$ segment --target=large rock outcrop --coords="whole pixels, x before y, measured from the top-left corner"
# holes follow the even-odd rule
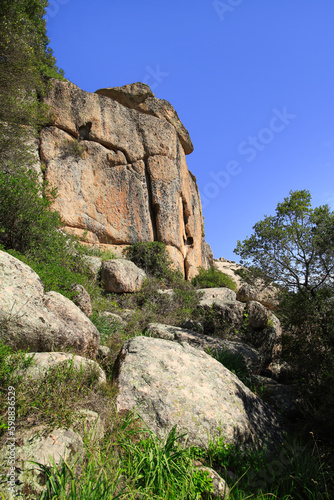
[[[136,411],[151,429],[161,437],[165,436],[174,425],[178,425],[178,432],[188,432],[188,445],[206,446],[210,437],[218,436],[220,428],[227,443],[239,443],[272,442],[280,437],[280,427],[276,416],[269,406],[252,393],[238,378],[220,363],[204,352],[185,343],[181,344],[172,341],[145,337],[136,337],[126,341],[114,365],[113,378],[119,389],[116,404],[118,411]]]
[[[195,177],[188,170],[184,154],[192,152],[192,144],[188,134],[172,106],[167,102],[154,97],[148,86],[140,83],[112,89],[103,89],[93,93],[85,92],[70,82],[54,80],[46,100],[51,109],[52,124],[41,131],[40,156],[45,166],[45,176],[50,185],[58,187],[58,196],[54,206],[61,214],[68,229],[85,238],[88,243],[123,247],[139,241],[160,241],[166,244],[175,265],[189,279],[196,275],[198,266],[207,267],[213,259],[208,246],[204,244],[202,236],[203,222],[200,199]]]

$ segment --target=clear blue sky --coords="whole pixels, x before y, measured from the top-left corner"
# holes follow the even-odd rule
[[[170,100],[190,134],[196,150],[187,159],[188,166],[197,178],[203,205],[206,239],[213,249],[215,258],[239,259],[233,252],[236,242],[252,234],[252,226],[265,215],[273,214],[276,206],[291,190],[307,189],[311,192],[314,206],[327,203],[334,208],[334,0],[224,0],[220,1],[202,0],[49,0],[47,24],[50,43],[58,64],[64,71],[67,78],[86,91],[144,81],[150,85],[157,97]]]

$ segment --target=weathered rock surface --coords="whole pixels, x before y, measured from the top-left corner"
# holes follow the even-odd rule
[[[220,287],[216,288],[207,288],[199,289],[196,291],[202,295],[201,297],[203,300],[208,299],[219,299],[223,301],[231,301],[236,300],[236,292],[228,288],[223,287]]]
[[[30,461],[38,462],[43,465],[51,466],[53,462],[58,465],[65,459],[67,463],[72,464],[77,453],[83,460],[85,457],[85,450],[82,438],[79,434],[70,429],[55,429],[50,432],[48,429],[42,426],[20,430],[16,431],[16,444],[15,448],[16,460],[15,465],[16,473],[15,498],[27,500],[32,500],[38,498],[44,488],[45,482],[45,478],[44,473],[39,470],[39,466]],[[6,444],[1,448],[2,467],[6,469],[10,448]],[[0,483],[0,491],[7,495],[7,477],[5,477],[6,483]],[[15,497],[4,496],[6,499]]]
[[[205,333],[211,334],[213,333],[221,335],[223,330],[225,336],[230,334],[237,333],[244,326],[244,317],[245,305],[239,301],[233,300],[227,300],[217,297],[218,298],[201,299],[199,303],[199,308],[206,314],[204,323]],[[216,331],[214,324],[214,319],[220,323],[220,331]]]
[[[269,313],[268,309],[264,307],[261,303],[254,301],[248,301],[246,308],[248,315],[248,324],[250,328],[257,330],[266,328],[268,325],[268,321],[270,313]]]
[[[53,207],[60,212],[68,230],[72,230],[80,237],[86,237],[87,243],[122,246],[141,241],[160,241],[166,244],[175,265],[190,279],[197,274],[199,266],[206,267],[211,257],[208,246],[203,244],[201,204],[195,177],[189,172],[186,164],[184,148],[190,153],[191,140],[172,107],[166,102],[152,97],[147,86],[137,84],[99,92],[109,96],[85,92],[69,82],[54,80],[46,100],[52,111],[53,126],[45,127],[41,133],[40,156],[46,167],[45,176],[51,186],[58,187],[58,196]]]
[[[99,332],[87,317],[73,302],[56,292],[49,292],[45,295],[42,282],[36,273],[28,266],[7,253],[0,251],[0,311],[1,335],[4,341],[16,349],[28,349],[37,352],[48,352],[54,350],[66,350],[70,348],[77,354],[94,358],[97,352],[99,341]]]
[[[127,107],[131,108],[167,121],[172,124],[177,132],[179,139],[184,150],[185,154],[190,154],[194,148],[188,132],[185,128],[172,105],[166,100],[155,98],[149,86],[140,82],[129,84],[121,87],[107,88],[100,89],[96,91],[97,94],[106,96],[114,100]]]
[[[281,327],[280,322],[276,316],[271,312],[268,319],[268,324],[266,328],[262,329],[251,329],[244,335],[245,341],[257,349],[261,354],[263,358],[264,365],[267,366],[273,359],[273,357],[277,356],[281,351],[281,339],[282,331]]]
[[[242,302],[256,301],[260,303],[266,307],[272,310],[277,309],[278,305],[278,291],[273,287],[263,287],[259,282],[259,286],[253,286],[246,283],[242,284],[238,291],[237,295],[237,299]]]
[[[30,353],[26,356],[30,357],[33,356],[32,364],[24,372],[25,379],[40,380],[46,376],[51,367],[53,367],[62,363],[71,363],[74,368],[80,370],[94,370],[98,375],[100,383],[106,383],[106,376],[104,372],[100,367],[97,362],[77,355],[73,355],[69,353],[57,352],[41,352],[37,353]]]
[[[159,338],[167,340],[176,341],[180,343],[186,343],[194,347],[199,348],[206,352],[210,350],[210,354],[217,352],[218,354],[224,351],[236,355],[241,356],[244,361],[249,373],[259,373],[262,366],[262,356],[256,349],[244,343],[226,340],[206,335],[187,329],[183,329],[175,326],[153,323],[148,326],[146,334],[151,337]]]
[[[73,300],[73,301],[81,310],[88,318],[92,315],[92,309],[91,300],[89,295],[85,288],[81,285],[77,284],[73,286],[73,289],[76,293],[77,294]]]
[[[118,387],[119,391],[116,402],[118,412],[130,410],[134,410],[139,413],[148,426],[163,439],[174,425],[178,425],[178,431],[188,433],[188,444],[206,446],[208,442],[208,434],[212,437],[218,436],[220,426],[227,443],[247,443],[272,441],[280,437],[280,430],[277,418],[274,412],[241,383],[239,379],[217,361],[202,351],[188,345],[154,338],[135,337],[125,343],[116,361],[113,372],[114,382]]]
[[[135,292],[139,290],[147,277],[146,273],[132,262],[124,259],[116,259],[103,262],[101,272],[101,280],[106,291],[111,292],[123,293],[126,292]]]

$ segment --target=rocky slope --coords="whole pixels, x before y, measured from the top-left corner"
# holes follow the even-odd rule
[[[45,177],[51,187],[58,187],[58,197],[54,206],[62,215],[67,228],[91,244],[105,245],[114,250],[121,250],[127,245],[141,241],[160,241],[166,244],[174,264],[189,279],[196,275],[198,266],[208,268],[212,261],[212,252],[203,239],[203,222],[200,199],[195,177],[188,170],[185,157],[193,148],[189,135],[172,106],[166,101],[155,98],[147,84],[138,83],[118,88],[102,89],[94,93],[85,92],[70,82],[54,80],[46,100],[51,109],[52,123],[41,130],[39,151]]]

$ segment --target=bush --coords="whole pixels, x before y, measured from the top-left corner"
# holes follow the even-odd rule
[[[172,275],[176,272],[171,269],[172,262],[165,245],[161,242],[156,241],[152,242],[142,242],[136,243],[125,249],[125,253],[126,257],[143,270],[150,276],[169,281],[172,280]]]
[[[195,277],[191,281],[194,286],[201,288],[206,288],[225,287],[230,289],[236,292],[237,288],[236,284],[232,278],[214,267],[212,267],[206,271],[203,267],[199,269],[199,274]]]

